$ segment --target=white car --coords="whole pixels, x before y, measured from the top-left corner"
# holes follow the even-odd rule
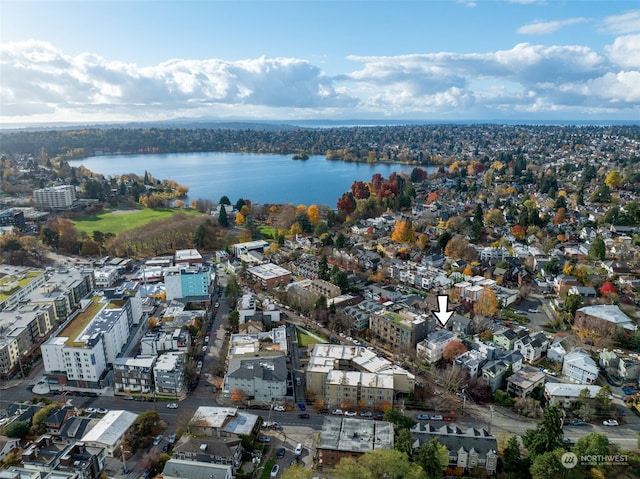
[[[155,437],[153,441],[153,445],[159,445],[162,440],[163,436],[164,435],[159,435]]]
[[[343,414],[348,417],[353,417],[357,416],[357,412],[355,411],[347,411]]]
[[[167,403],[167,408],[172,409],[176,409],[178,408],[178,404],[176,403],[169,403],[168,405]]]
[[[531,313],[537,313],[539,312],[538,308],[534,308],[536,309],[528,309],[528,312]]]
[[[343,410],[339,409],[336,409],[331,412],[332,415],[342,415],[344,414]]]
[[[96,408],[90,407],[85,409],[86,412],[91,414],[96,413],[98,412]]]
[[[300,443],[298,443],[295,449],[294,454],[297,456],[301,455],[303,450],[303,445]]]
[[[99,414],[107,414],[109,412],[108,409],[102,408],[97,408],[96,411]]]
[[[285,406],[281,405],[277,405],[274,407],[274,411],[279,412],[285,412],[286,410]]]
[[[608,419],[610,420],[604,420],[603,423],[604,426],[617,426],[619,425],[618,421],[613,419]]]

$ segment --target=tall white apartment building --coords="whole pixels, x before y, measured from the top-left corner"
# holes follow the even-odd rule
[[[95,295],[90,301],[83,301],[83,309],[65,324],[61,331],[42,345],[42,351],[45,373],[51,382],[60,384],[61,388],[68,387],[98,389],[103,387],[102,381],[106,375],[108,366],[113,364],[115,360],[122,352],[128,340],[131,325],[133,321],[133,316],[130,298],[118,299],[109,299]]]
[[[42,207],[56,209],[63,209],[70,208],[76,199],[76,190],[74,185],[61,185],[60,186],[56,186],[39,189],[33,191],[33,200],[36,205]]]

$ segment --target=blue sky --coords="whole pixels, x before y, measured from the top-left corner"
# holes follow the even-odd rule
[[[182,118],[270,120],[322,119],[477,120],[640,120],[640,4],[636,1],[475,0],[462,1],[242,1],[62,1],[0,0],[0,123],[143,121]]]

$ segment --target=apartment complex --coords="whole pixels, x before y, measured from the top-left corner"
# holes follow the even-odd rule
[[[392,405],[400,398],[408,395],[413,392],[415,383],[415,376],[407,371],[378,356],[373,352],[363,347],[343,345],[317,344],[313,347],[306,372],[306,389],[317,397],[325,399],[330,407],[338,407],[342,404],[358,405],[360,401],[369,407],[382,409],[387,406]],[[348,384],[340,384],[341,381]]]
[[[123,394],[137,393],[146,394],[154,391],[154,375],[153,371],[156,361],[156,356],[139,356],[134,358],[130,357],[118,358],[115,361],[113,366],[114,372],[114,391],[116,395]]]
[[[175,351],[163,354],[158,357],[154,369],[154,381],[156,389],[156,393],[160,395],[173,396],[177,397],[183,394],[184,376],[184,370],[186,358],[184,352]]]
[[[26,300],[29,295],[45,284],[46,279],[44,270],[39,270],[18,266],[4,265],[0,265],[0,311],[13,307]]]
[[[141,314],[141,308],[138,304],[140,298],[128,297],[110,300],[102,296],[95,296],[90,300],[82,300],[82,309],[72,316],[58,333],[42,345],[42,351],[45,373],[52,383],[59,383],[61,388],[68,387],[99,389],[105,386],[103,381],[106,375],[108,365],[112,365],[123,349],[127,342],[132,324],[139,321]]]
[[[325,417],[317,446],[318,462],[320,468],[334,468],[343,457],[356,458],[369,451],[381,449],[394,449],[394,433],[392,424],[384,421],[372,421],[364,419],[343,417]]]
[[[422,317],[410,317],[389,311],[382,310],[374,313],[370,316],[370,330],[372,335],[393,348],[398,348],[405,347],[412,351],[416,349],[417,344],[427,336],[429,328],[429,323],[427,319]]]
[[[164,279],[166,290],[166,300],[169,301],[176,299],[184,299],[189,302],[209,302],[215,277],[215,273],[211,266],[203,265],[190,265],[181,264],[165,269]]]
[[[75,185],[61,185],[59,186],[54,186],[41,189],[37,189],[33,191],[33,199],[35,204],[40,207],[54,209],[67,209],[71,207],[77,198]]]
[[[252,267],[247,270],[248,277],[260,285],[265,289],[272,289],[281,284],[287,284],[291,281],[292,275],[291,271],[272,263],[264,264]]]

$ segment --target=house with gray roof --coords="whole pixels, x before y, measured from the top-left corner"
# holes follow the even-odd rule
[[[274,401],[282,400],[287,394],[287,382],[288,374],[285,356],[280,355],[273,357],[266,357],[240,360],[240,367],[228,373],[224,379],[223,392],[231,394],[236,390],[243,391],[247,399],[270,403]]]
[[[243,450],[241,439],[231,438],[224,438],[220,439],[205,437],[187,437],[183,436],[173,449],[173,457],[176,459],[217,464],[231,466],[235,471],[241,466]]]
[[[574,382],[581,384],[593,384],[597,379],[599,372],[599,368],[588,352],[583,349],[576,349],[565,355],[563,363],[562,374]]]
[[[167,461],[163,470],[162,475],[164,479],[182,479],[186,478],[193,479],[234,479],[232,466],[205,462],[192,461],[174,458]]]
[[[410,429],[413,441],[412,446],[414,450],[418,450],[424,442],[436,439],[447,448],[449,455],[449,466],[467,471],[476,468],[481,468],[486,470],[488,474],[496,473],[498,460],[498,448],[496,438],[482,428],[473,428],[463,429],[454,425],[435,426],[429,423],[418,423]]]

